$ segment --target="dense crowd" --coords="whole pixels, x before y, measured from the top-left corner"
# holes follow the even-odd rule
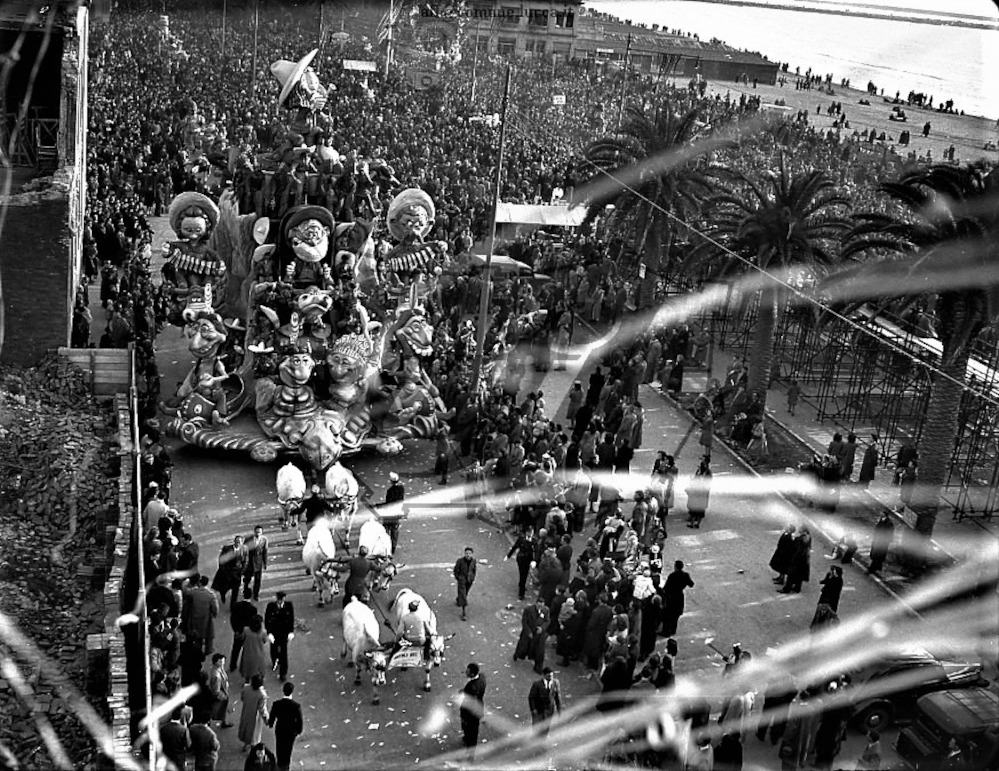
[[[169,462],[153,422],[160,391],[152,341],[168,319],[166,299],[150,275],[150,217],[162,214],[176,193],[234,187],[242,210],[278,216],[295,203],[321,203],[340,221],[378,218],[399,188],[421,187],[438,206],[429,239],[446,242],[452,255],[467,253],[488,231],[497,148],[495,122],[485,119],[500,102],[505,67],[494,59],[463,63],[442,73],[438,87],[416,91],[398,75],[363,78],[338,66],[341,59],[373,56],[365,41],[326,45],[313,65],[327,84],[329,124],[307,142],[274,115],[278,84],[267,69],[270,62],[303,54],[301,41],[316,39],[312,20],[286,15],[261,21],[257,77],[251,77],[252,33],[247,19],[231,18],[225,43],[194,14],[171,14],[169,36],[154,31],[150,14],[122,15],[94,32],[84,269],[88,282],[99,283],[106,324],[100,346],[136,345],[144,436],[143,510],[153,675],[156,693],[167,697],[191,682],[203,687],[176,723],[190,722],[207,759],[219,749],[211,724],[228,726],[228,671],[237,667],[245,680],[240,738],[256,746],[270,706],[263,688],[267,641],[279,628],[255,611],[267,542],[258,534],[234,542],[213,581],[202,575],[196,543],[169,502]],[[436,440],[436,470],[444,484],[456,459],[481,505],[506,510],[519,535],[508,556],[518,560],[520,597],[536,580],[539,602],[527,609],[516,658],[528,658],[543,673],[547,637],[554,636],[563,667],[577,661],[599,676],[605,694],[600,710],[622,707],[621,690],[669,688],[676,645],[670,638],[665,656],[654,652],[658,636],[673,638],[691,580],[680,561],[669,570],[661,558],[678,473],[672,457],[660,452],[646,484],[623,495],[624,480],[644,439],[639,384],[657,382],[667,392],[683,391],[684,368],[705,357],[706,332],[696,325],[659,329],[611,352],[584,384],[574,384],[564,416],[555,414],[541,391],[521,392],[528,362],[538,369],[562,368],[577,322],[613,322],[635,305],[636,274],[611,259],[622,244],[594,229],[561,239],[540,235],[511,241],[503,250],[551,279],[497,278],[493,289],[485,390],[473,391],[470,372],[476,344],[467,318],[475,315],[483,279],[474,272],[437,271],[427,276],[426,309],[437,331],[429,376],[452,418]],[[573,62],[521,70],[513,86],[511,124],[501,199],[539,204],[567,198],[594,173],[582,159],[585,145],[617,123],[621,77]],[[820,168],[833,174],[859,205],[873,207],[875,184],[906,162],[885,142],[837,131],[817,132],[802,113],[702,160],[745,170],[770,167],[788,149],[791,169]],[[709,397],[698,438],[704,456],[687,490],[688,526],[697,528],[709,505],[714,418],[726,415],[733,440],[765,455],[761,404],[745,398],[746,370],[735,366]],[[696,111],[705,125],[736,125],[759,112],[759,99],[707,94],[702,81],[681,86],[636,76],[628,86],[630,102],[647,110]],[[831,711],[810,736],[803,725],[785,735],[777,719],[770,740],[787,744],[781,755],[807,755],[813,739],[823,762],[839,752],[843,715]],[[772,561],[787,591],[799,590],[808,570],[808,532],[797,534]],[[733,727],[714,751],[716,763],[742,761],[739,722],[752,703],[747,695],[726,704],[724,717]],[[214,624],[227,593],[235,643],[229,657],[213,651]],[[74,316],[74,344],[87,344],[91,330],[85,283]],[[795,696],[793,685],[765,697],[776,705],[817,697],[813,689]],[[247,767],[267,767],[267,749],[251,753]],[[834,620],[834,607],[816,613],[817,627]],[[192,572],[186,584],[164,577],[175,569]],[[379,256],[388,251],[384,233],[376,229]],[[732,666],[751,657],[740,649],[731,655]],[[564,94],[565,107],[552,105],[551,94]]]

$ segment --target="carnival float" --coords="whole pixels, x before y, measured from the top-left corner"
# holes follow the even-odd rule
[[[436,216],[434,202],[420,189],[406,189],[394,196],[383,220],[394,245],[381,261],[375,260],[371,221],[336,222],[328,207],[303,203],[288,207],[279,219],[241,212],[233,192],[224,192],[217,204],[199,192],[178,194],[168,213],[176,238],[165,244],[163,276],[170,304],[169,320],[186,331],[193,366],[175,394],[161,403],[167,433],[197,447],[245,452],[257,461],[270,462],[282,456],[300,456],[320,485],[343,457],[369,449],[387,457],[401,452],[404,440],[434,438],[450,417],[424,366],[432,352],[436,332],[424,309],[428,272],[448,267],[449,257],[443,244],[425,241]],[[311,65],[315,50],[297,62],[281,60],[270,67],[281,86],[280,105],[288,111],[290,131],[282,143],[296,143],[329,126],[330,116],[323,112],[326,91]]]

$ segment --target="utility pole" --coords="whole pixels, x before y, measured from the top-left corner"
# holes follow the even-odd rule
[[[476,17],[476,27],[474,45],[473,61],[472,66],[472,77],[469,110],[470,115],[474,111],[474,107],[476,90],[476,84],[477,62],[479,46],[479,30],[480,20]]]
[[[257,70],[258,42],[259,14],[259,0],[255,0],[254,5],[254,29],[253,40],[252,63],[251,88],[250,99],[251,103],[255,102],[255,94]]]
[[[624,61],[624,67],[622,84],[621,99],[619,110],[618,122],[617,123],[619,129],[623,120],[623,114],[626,98],[626,92],[628,77],[628,69],[632,39],[632,35],[630,32],[627,39],[627,44]]]
[[[319,50],[319,57],[321,60],[323,53],[323,48],[325,39],[324,30],[324,10],[325,0],[319,0],[319,18],[317,47]]]
[[[221,42],[221,52],[223,63],[225,62],[226,44],[226,33],[227,11],[227,0],[223,0],[222,19]]]
[[[500,201],[508,112],[512,66],[508,64],[506,72],[502,108],[498,157],[496,169],[495,191],[491,230],[488,246],[481,290],[477,334],[477,344],[473,364],[471,391],[473,395],[478,393],[483,363],[486,332],[489,325],[489,303],[491,295],[491,277],[492,261],[496,237],[498,208]]]
[[[388,79],[392,54],[393,34],[395,22],[395,0],[390,0],[390,6],[387,19],[387,42],[385,68],[385,78]]]

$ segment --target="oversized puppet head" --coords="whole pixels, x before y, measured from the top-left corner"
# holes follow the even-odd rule
[[[271,71],[281,85],[281,91],[278,102],[283,107],[294,110],[301,109],[316,112],[324,108],[329,90],[320,84],[318,75],[310,65],[317,54],[319,49],[314,49],[297,62],[282,59],[271,64]]]
[[[206,196],[200,193],[188,191],[181,193],[175,197],[169,209],[169,219],[171,227],[181,240],[191,242],[200,242],[206,239],[218,222],[220,214],[217,205]]]
[[[411,188],[401,192],[393,198],[389,206],[387,217],[388,228],[393,237],[400,241],[405,241],[414,237],[422,241],[429,233],[433,226],[436,215],[435,207],[429,195],[419,188]]]
[[[335,391],[338,386],[343,386],[356,384],[363,380],[366,374],[368,358],[371,354],[371,344],[369,339],[363,336],[354,334],[346,334],[337,338],[326,357],[330,380]]]
[[[282,383],[288,386],[305,386],[315,370],[316,363],[308,346],[302,344],[290,346],[286,349],[286,354],[279,367],[279,374]]]
[[[297,286],[320,285],[323,281],[323,270],[327,265],[332,271],[333,263],[332,235],[334,228],[333,216],[328,210],[320,206],[298,206],[289,210],[281,222],[277,252],[281,274],[287,278],[289,266],[293,266],[291,281]]]
[[[341,437],[345,423],[340,415],[327,412],[323,417],[308,421],[303,433],[299,451],[302,457],[316,470],[325,471],[335,464],[342,454],[343,448]]]
[[[222,318],[217,313],[201,311],[188,325],[187,330],[190,340],[188,347],[191,354],[197,359],[203,359],[217,355],[222,345],[227,340],[227,330]]]

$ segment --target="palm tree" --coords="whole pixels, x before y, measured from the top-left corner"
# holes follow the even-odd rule
[[[802,267],[815,274],[838,262],[838,241],[852,223],[841,215],[850,202],[825,172],[807,171],[792,176],[783,156],[779,155],[778,170],[752,176],[739,172],[730,172],[732,183],[729,190],[716,194],[707,203],[704,214],[707,223],[706,238],[700,239],[684,262],[684,271],[695,278],[722,279],[763,271],[764,285],[755,290],[759,296],[759,308],[750,339],[747,395],[758,395],[765,405],[774,348],[774,335],[781,306],[778,301],[787,297],[780,285],[767,276],[772,271],[786,276],[788,269]],[[731,251],[743,259],[732,258]]]
[[[986,327],[999,321],[999,215],[997,209],[999,174],[994,170],[987,177],[980,168],[934,165],[910,171],[895,182],[882,184],[881,189],[898,205],[893,213],[861,213],[843,246],[843,258],[866,255],[876,259],[829,279],[827,290],[833,299],[846,298],[854,306],[870,301],[878,311],[890,302],[899,314],[935,298],[936,330],[942,349],[938,370],[932,375],[930,395],[919,442],[920,483],[913,499],[917,532],[927,538],[932,535],[938,511],[940,490],[948,476],[959,429],[959,412],[972,343]]]
[[[713,189],[707,174],[691,160],[696,156],[691,143],[704,128],[695,109],[681,115],[666,109],[659,110],[652,118],[642,110],[633,106],[627,109],[625,122],[616,133],[593,142],[586,148],[585,157],[592,166],[613,175],[629,167],[639,167],[640,171],[628,190],[614,186],[611,194],[592,199],[589,203],[591,216],[612,202],[615,207],[609,226],[625,227],[646,271],[645,287],[654,286],[658,274],[666,270],[677,225],[676,220],[685,221],[699,209],[700,203]]]

